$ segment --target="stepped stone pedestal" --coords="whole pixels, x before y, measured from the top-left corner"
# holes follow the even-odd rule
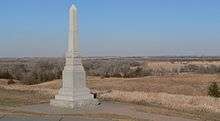
[[[69,36],[68,47],[68,51],[66,54],[66,63],[63,72],[63,77],[62,81],[63,83],[62,87],[59,91],[58,95],[55,96],[55,99],[51,100],[50,103],[53,106],[68,108],[77,109],[83,109],[94,108],[98,105],[99,101],[93,98],[95,97],[90,93],[90,91],[86,86],[86,75],[83,65],[82,67],[81,59],[79,51],[79,44],[77,25],[77,10],[76,8],[73,4],[70,10]]]

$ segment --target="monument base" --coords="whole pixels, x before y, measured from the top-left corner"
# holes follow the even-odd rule
[[[71,101],[67,100],[55,99],[50,101],[50,105],[57,107],[66,108],[70,108],[76,110],[81,110],[86,109],[86,110],[98,108],[96,107],[98,106],[100,102],[96,99],[92,99],[78,100]]]

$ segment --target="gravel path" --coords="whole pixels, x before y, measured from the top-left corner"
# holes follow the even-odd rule
[[[0,115],[0,121],[115,121],[115,119],[125,119],[121,121],[140,121],[138,120],[145,121],[195,121],[195,120],[178,117],[174,117],[170,116],[155,114],[148,113],[137,111],[135,108],[137,105],[122,103],[106,102],[102,102],[102,103],[98,108],[94,110],[80,111],[75,111],[68,109],[64,109],[52,107],[48,104],[44,104],[27,106],[19,107],[15,108],[11,114],[4,114]],[[132,119],[130,120],[127,119]]]
[[[0,121],[108,121],[110,120],[100,119],[92,119],[80,117],[66,117],[56,116],[58,117],[52,116],[19,116],[13,115],[15,116],[4,116],[4,117],[0,119]]]

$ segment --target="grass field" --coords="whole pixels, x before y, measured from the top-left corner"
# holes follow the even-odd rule
[[[31,91],[26,90],[26,91],[15,90],[1,89],[0,90],[0,105],[3,106],[10,106],[14,107],[18,106],[34,104],[40,104],[38,103],[48,102],[51,97],[48,95],[47,95],[33,91],[29,90]]]
[[[184,75],[166,76],[152,76],[140,78],[132,78],[128,79],[116,78],[109,78],[103,79],[99,77],[88,77],[87,85],[94,91],[98,92],[99,96],[97,97],[101,100],[122,102],[131,103],[142,105],[142,107],[139,107],[135,110],[146,112],[172,116],[185,117],[199,118],[200,119],[217,121],[220,117],[219,118],[220,110],[220,100],[213,98],[207,96],[207,88],[210,82],[214,80],[219,81],[219,76],[216,74],[212,75],[208,74],[203,75],[199,74],[182,74]],[[0,106],[17,106],[35,104],[43,103],[47,102],[57,94],[58,90],[61,86],[61,80],[56,80],[48,82],[35,85],[24,85],[17,83],[18,84],[7,85],[7,80],[1,80],[0,91]]]
[[[208,85],[213,81],[220,82],[220,75],[216,74],[184,74],[180,75],[160,76],[152,76],[140,78],[131,78],[127,79],[117,78],[110,78],[102,79],[98,77],[89,77],[88,80],[88,84],[90,88],[98,90],[112,90],[133,91],[139,91],[156,93],[160,92],[172,94],[192,95],[193,96],[207,96],[208,89]]]

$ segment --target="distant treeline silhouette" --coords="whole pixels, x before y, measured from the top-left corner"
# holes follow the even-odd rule
[[[186,62],[182,62],[182,66],[170,69],[168,69],[162,66],[155,68],[154,66],[150,66],[146,65],[146,61],[153,61],[148,59],[142,58],[124,58],[118,57],[120,58],[83,58],[83,64],[85,69],[88,76],[99,76],[103,78],[115,77],[122,78],[132,78],[148,76],[153,75],[159,75],[189,73],[206,73],[211,74],[220,73],[220,65],[211,64],[207,65],[208,64],[199,64],[199,65]],[[62,78],[62,71],[64,67],[65,62],[64,58],[9,58],[0,59],[0,78],[5,79],[11,79],[18,80],[25,84],[36,84],[44,82]],[[171,64],[177,63],[173,60],[167,63]]]

